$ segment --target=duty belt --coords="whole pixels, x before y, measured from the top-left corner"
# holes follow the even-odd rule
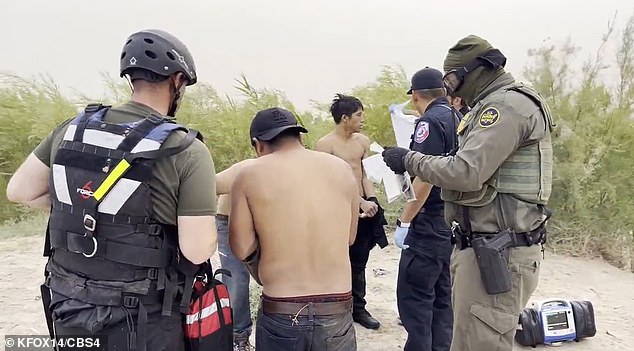
[[[511,233],[511,237],[513,238],[513,243],[508,247],[527,247],[544,242],[546,232],[544,227],[541,226],[531,232],[515,233]],[[459,226],[454,226],[452,229],[456,237],[457,244],[460,250],[463,250],[472,246],[471,241],[473,237],[484,236],[486,239],[493,236],[497,233],[485,233],[475,232],[470,236],[463,232]]]
[[[543,207],[544,212],[546,217],[542,223],[535,229],[529,232],[515,233],[509,229],[512,240],[512,243],[507,247],[520,247],[524,246],[528,247],[536,244],[545,243],[547,234],[545,225],[548,219],[552,216],[552,212],[550,209]],[[483,236],[486,238],[494,236],[498,233],[488,233],[476,232],[472,230],[468,206],[463,206],[463,219],[465,222],[465,228],[461,228],[460,224],[456,222],[452,222],[452,234],[460,250],[463,250],[472,246],[471,240],[476,237]]]

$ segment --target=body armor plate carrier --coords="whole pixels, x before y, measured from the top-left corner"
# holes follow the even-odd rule
[[[46,269],[46,279],[42,289],[44,305],[50,332],[54,321],[66,327],[80,327],[93,333],[137,315],[137,328],[130,330],[130,347],[144,350],[147,318],[146,305],[159,305],[163,315],[171,315],[172,311],[187,311],[193,279],[198,267],[179,255],[177,226],[157,222],[153,213],[149,182],[155,160],[173,155],[186,149],[199,135],[197,131],[187,129],[162,117],[151,115],[137,122],[122,124],[114,124],[103,121],[109,106],[90,105],[69,124],[51,167],[50,191],[52,206],[48,227],[44,255],[49,257]],[[188,133],[177,147],[160,148],[172,132],[182,129]]]

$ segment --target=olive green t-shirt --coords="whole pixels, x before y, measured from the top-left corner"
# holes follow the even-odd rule
[[[158,159],[154,165],[153,176],[149,182],[154,213],[157,220],[162,223],[177,225],[177,216],[202,216],[215,215],[217,210],[216,196],[215,173],[213,161],[208,149],[200,140],[196,139],[187,149],[170,157]],[[143,119],[151,114],[161,115],[148,106],[134,102],[129,102],[121,106],[111,108],[106,114],[104,120],[111,123],[128,123]],[[73,119],[69,119],[54,129],[36,148],[33,152],[37,158],[50,167],[69,123]],[[178,146],[185,136],[184,131],[177,131],[169,136],[161,148]]]

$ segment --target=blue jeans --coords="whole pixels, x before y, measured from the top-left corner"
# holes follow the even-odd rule
[[[228,218],[219,214],[216,218],[216,223],[218,235],[218,248],[222,268],[229,270],[232,275],[231,277],[225,276],[222,277],[223,283],[227,286],[229,293],[233,310],[233,323],[234,333],[248,336],[251,334],[252,324],[249,297],[249,288],[250,276],[244,264],[233,255],[230,249],[228,241]]]
[[[356,338],[351,312],[336,315],[320,316],[298,316],[295,323],[289,315],[263,313],[260,307],[256,324],[256,351],[357,351]]]

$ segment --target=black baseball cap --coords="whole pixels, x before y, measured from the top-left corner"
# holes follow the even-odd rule
[[[417,90],[434,89],[443,88],[443,74],[438,70],[429,67],[425,67],[414,74],[411,79],[411,88],[407,92],[407,94],[412,94],[412,91]]]
[[[302,133],[306,133],[309,131],[299,124],[297,120],[291,112],[282,108],[275,107],[259,111],[252,120],[250,128],[250,137],[251,139],[255,138],[262,141],[268,141],[274,138],[282,132],[289,129],[295,129]]]

